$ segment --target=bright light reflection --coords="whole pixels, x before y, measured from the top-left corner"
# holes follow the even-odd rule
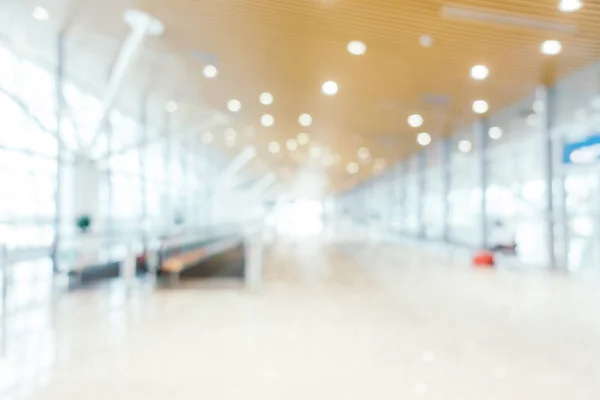
[[[284,235],[297,235],[302,236],[317,235],[323,231],[323,207],[320,201],[301,199],[290,203],[281,204],[274,207],[272,218],[278,233]]]

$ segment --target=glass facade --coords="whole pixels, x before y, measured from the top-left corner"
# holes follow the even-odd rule
[[[57,236],[68,237],[76,233],[76,218],[82,213],[93,214],[92,231],[99,234],[133,232],[142,229],[153,232],[167,232],[174,229],[201,227],[211,223],[213,205],[209,187],[216,172],[224,168],[226,160],[202,143],[198,134],[181,134],[169,125],[167,112],[163,121],[148,123],[139,115],[127,114],[117,109],[110,111],[104,129],[99,130],[103,109],[102,100],[66,75],[62,92],[64,104],[61,121],[57,123],[57,96],[55,71],[40,67],[17,52],[8,41],[0,41],[0,174],[0,186],[3,194],[0,198],[0,242],[10,249],[51,248]]]
[[[517,245],[518,257],[524,266],[548,268],[553,265],[561,269],[580,272],[597,269],[600,264],[600,164],[596,162],[574,165],[563,161],[563,148],[566,143],[575,142],[600,132],[600,64],[595,64],[560,81],[553,87],[543,88],[503,110],[488,116],[474,125],[458,129],[446,139],[433,143],[386,172],[387,178],[378,180],[397,187],[391,191],[397,195],[386,197],[393,204],[381,206],[392,209],[390,225],[395,232],[412,237],[446,241],[471,248],[492,247],[509,241]],[[367,184],[344,194],[339,199],[352,215],[359,215],[362,203],[355,200],[361,196],[369,197],[369,193],[362,193]]]

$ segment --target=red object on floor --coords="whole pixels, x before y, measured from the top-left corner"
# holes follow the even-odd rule
[[[488,251],[478,251],[473,258],[473,264],[475,267],[486,268],[490,268],[494,267],[495,262],[494,261],[494,255],[492,252]]]

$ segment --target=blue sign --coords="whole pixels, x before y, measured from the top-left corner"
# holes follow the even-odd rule
[[[600,134],[594,134],[581,141],[565,144],[563,150],[563,164],[588,164],[600,162]]]

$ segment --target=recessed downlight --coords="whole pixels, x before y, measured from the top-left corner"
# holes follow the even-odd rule
[[[366,45],[364,42],[358,41],[352,41],[348,43],[347,48],[348,52],[349,52],[354,55],[361,55],[365,54],[366,50]]]
[[[458,144],[458,148],[461,152],[466,153],[470,152],[472,149],[472,143],[468,140],[461,140]]]
[[[280,152],[280,148],[281,148],[279,143],[275,141],[271,141],[273,142],[270,142],[268,148],[271,153],[275,154]]]
[[[365,147],[361,147],[357,152],[357,156],[362,160],[366,160],[370,157],[370,153],[369,149]]]
[[[421,46],[427,48],[432,46],[433,44],[433,40],[432,36],[428,34],[423,34],[425,35],[421,35],[419,39],[419,42]]]
[[[165,105],[165,110],[170,113],[177,111],[178,107],[177,103],[174,101],[168,101]]]
[[[480,114],[484,114],[488,111],[489,107],[488,103],[484,100],[477,100],[473,102],[472,109],[475,113]]]
[[[432,140],[432,139],[429,133],[424,132],[417,134],[417,143],[422,146],[426,146],[430,144]]]
[[[476,80],[484,80],[488,77],[489,73],[489,69],[484,65],[476,65],[471,68],[471,77]]]
[[[420,127],[424,122],[424,120],[422,116],[418,114],[413,114],[408,117],[408,123],[411,127],[416,128]]]
[[[311,115],[304,113],[305,114],[301,114],[298,119],[300,125],[304,127],[307,127],[311,125],[313,121]]]
[[[298,142],[294,139],[288,139],[286,142],[286,147],[289,151],[293,151],[297,150],[298,146]]]
[[[274,99],[272,94],[267,92],[264,92],[260,94],[259,99],[260,103],[264,105],[270,105],[273,103]]]
[[[559,3],[558,9],[562,12],[574,12],[580,10],[583,6],[583,2],[580,0],[561,0]]]
[[[202,135],[202,141],[207,144],[212,142],[213,138],[213,134],[210,132],[204,132]]]
[[[227,108],[232,112],[237,112],[241,110],[241,103],[239,100],[235,99],[230,99],[227,104]]]
[[[356,174],[359,170],[359,165],[355,162],[350,162],[349,164],[348,162],[346,169],[349,174]]]
[[[298,144],[302,145],[306,145],[310,142],[310,138],[308,134],[306,133],[299,133],[297,137],[297,140]]]
[[[225,135],[226,139],[235,140],[237,135],[236,131],[234,129],[230,128],[229,128],[225,131]]]
[[[322,91],[325,95],[332,96],[338,93],[338,86],[336,82],[332,81],[327,81],[323,83],[322,87]]]
[[[269,114],[264,114],[263,116],[262,114],[260,121],[262,125],[266,127],[270,127],[273,126],[275,121],[273,116]]]
[[[48,11],[45,8],[38,6],[36,7],[35,7],[32,13],[33,18],[34,18],[41,21],[45,21],[49,19],[49,15]]]
[[[495,127],[490,127],[488,133],[490,138],[496,140],[500,139],[503,135],[503,131],[500,127],[494,126]]]
[[[203,75],[207,78],[211,79],[216,77],[218,74],[218,69],[213,65],[205,65],[203,69]]]
[[[546,55],[556,55],[560,53],[562,49],[562,45],[559,41],[555,40],[547,40],[542,44],[541,48],[541,52]]]

